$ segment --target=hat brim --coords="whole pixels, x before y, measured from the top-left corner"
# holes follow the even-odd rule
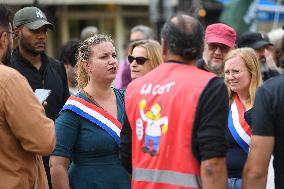
[[[224,38],[210,36],[210,37],[205,38],[205,42],[208,43],[219,43],[225,45],[230,48],[232,48],[236,45],[231,41],[227,40]]]
[[[253,43],[250,47],[254,49],[260,49],[268,46],[273,45],[273,44],[267,41],[263,40],[261,41],[260,41]]]
[[[41,27],[46,25],[49,29],[53,30],[54,28],[53,24],[50,23],[50,22],[43,20],[38,20],[34,21],[23,25],[32,30],[36,30],[40,28],[41,28]]]

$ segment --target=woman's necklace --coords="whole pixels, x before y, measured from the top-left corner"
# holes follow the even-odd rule
[[[103,110],[105,109],[101,106],[99,104],[90,94],[83,90],[80,91],[83,93],[86,97],[87,95],[87,98],[93,102],[96,106],[102,108]]]
[[[239,98],[242,103],[244,110],[246,111],[252,108],[252,104],[250,102],[249,98],[245,99],[245,100],[240,98],[239,96]]]

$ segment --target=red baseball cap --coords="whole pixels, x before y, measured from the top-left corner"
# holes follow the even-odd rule
[[[225,45],[231,48],[235,46],[236,40],[236,31],[232,28],[225,24],[221,23],[218,23],[207,26],[205,33],[205,42],[208,43],[220,43]]]

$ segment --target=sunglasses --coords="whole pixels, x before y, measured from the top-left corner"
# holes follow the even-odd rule
[[[137,64],[142,65],[146,64],[145,63],[148,59],[149,58],[141,57],[134,57],[130,55],[128,56],[128,60],[131,64],[135,59],[137,63]]]
[[[214,51],[215,51],[219,48],[222,53],[229,53],[227,52],[231,49],[225,45],[220,44],[216,44],[212,43],[210,44],[208,44],[209,50]]]

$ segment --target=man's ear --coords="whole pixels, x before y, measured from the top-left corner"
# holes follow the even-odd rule
[[[161,40],[162,52],[163,55],[167,53],[167,42],[162,38]]]
[[[8,35],[7,37],[8,33],[7,32],[3,32],[1,36],[0,37],[0,47],[1,49],[5,49],[8,45],[8,37],[7,39]]]
[[[167,41],[162,38],[161,40],[162,52],[163,59],[165,60],[167,55],[168,55],[168,48]]]

